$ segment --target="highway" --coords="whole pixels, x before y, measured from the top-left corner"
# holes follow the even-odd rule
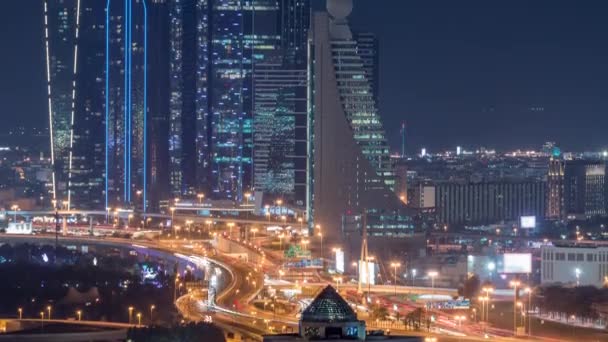
[[[266,260],[267,265],[254,264],[219,254],[208,260],[230,274],[229,281],[217,295],[215,304],[211,307],[204,307],[202,295],[195,292],[179,298],[176,302],[177,308],[186,319],[196,321],[211,319],[225,330],[242,335],[247,339],[259,341],[263,333],[289,330],[294,331],[298,320],[295,316],[276,316],[272,312],[256,309],[250,303],[263,288],[265,280],[264,267],[277,270],[277,266]],[[165,253],[167,257],[185,259],[196,263],[197,259],[191,257],[206,257],[191,246],[187,249],[184,245],[190,243],[181,241],[150,241],[114,238],[101,238],[86,236],[60,236],[59,243],[63,244],[84,243],[153,250]],[[484,329],[477,324],[461,323],[457,326],[448,315],[436,311],[437,321],[435,327],[437,331],[442,333],[442,342],[445,334],[454,336],[463,341],[488,340],[484,336]],[[21,236],[0,234],[0,241],[26,242],[41,241],[51,244],[55,242],[55,235],[33,235]],[[456,293],[454,289],[397,286],[397,294],[418,293],[450,295]],[[395,293],[395,287],[388,285],[375,285],[370,288],[373,295],[382,298]],[[510,332],[494,330],[489,332],[492,340],[511,341]],[[388,299],[392,301],[387,305],[398,304],[403,311],[404,315],[422,304],[399,303],[394,299]],[[356,290],[357,284],[341,284],[340,289],[344,293]],[[324,282],[307,283],[306,287],[321,287],[329,284]],[[297,284],[272,284],[274,288],[292,287]],[[123,323],[117,323],[117,327],[124,327]],[[411,330],[402,332],[412,334]],[[395,333],[401,332],[391,329]]]

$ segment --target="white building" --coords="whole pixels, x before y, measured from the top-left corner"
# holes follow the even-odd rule
[[[561,245],[553,246],[549,245],[541,247],[541,284],[557,284],[557,283],[583,286],[590,285],[602,287],[608,278],[608,247],[593,245],[575,244],[577,245]]]
[[[32,234],[32,223],[30,222],[9,222],[8,226],[6,229],[6,234]]]

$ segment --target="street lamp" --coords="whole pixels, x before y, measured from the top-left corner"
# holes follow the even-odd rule
[[[227,223],[227,225],[229,228],[229,237],[232,238],[232,229],[235,225],[236,224],[232,222],[228,222],[230,223]]]
[[[171,217],[171,225],[173,228],[174,224],[174,215],[176,208],[174,207],[170,207]]]
[[[392,264],[391,262],[391,267],[393,267],[394,273],[394,289],[395,297],[397,294],[397,268],[398,268],[402,265],[398,262],[393,262]]]
[[[133,323],[132,322],[132,315],[134,308],[131,306],[128,307],[129,319],[129,324]]]
[[[255,240],[255,236],[258,231],[258,228],[251,228],[250,230],[253,234],[253,240]]]
[[[275,201],[276,204],[278,208],[279,212],[280,215],[282,213],[282,209],[281,206],[283,203],[282,199],[279,199]]]
[[[18,308],[19,320],[23,319],[22,318],[22,314],[23,310],[20,306],[20,308]]]
[[[338,276],[333,278],[336,283],[336,288],[339,292],[339,286],[342,282],[342,277],[340,276]]]
[[[531,310],[531,296],[533,291],[530,287],[526,287],[525,290],[525,291],[528,295],[528,306],[527,311],[528,313],[529,314]],[[531,327],[531,317],[528,315],[528,333],[531,337],[532,334]]]
[[[52,308],[51,306],[47,306],[48,316],[49,321],[51,318],[51,312]]]
[[[199,204],[202,204],[202,201],[205,196],[203,193],[199,193],[198,195],[197,193],[197,197],[199,201]]]
[[[516,315],[517,311],[517,302],[518,288],[521,284],[519,280],[514,280],[510,282],[510,286],[514,288],[514,301],[513,305],[514,315],[513,317],[514,321],[514,335],[516,335],[517,325]]]
[[[438,272],[436,271],[430,271],[426,274],[431,278],[432,286],[432,298],[431,303],[434,304],[435,294],[434,285],[434,281],[437,276],[438,276]],[[432,308],[435,305],[431,305]]]
[[[412,280],[412,287],[416,286],[415,285],[415,279],[417,272],[416,268],[411,270]]]
[[[137,313],[138,322],[138,326],[141,326],[141,318],[142,316],[140,312]]]
[[[150,321],[152,324],[153,320],[153,312],[155,308],[155,305],[151,305],[150,308]]]
[[[577,267],[576,269],[575,267],[576,284],[577,287],[580,286],[580,276],[582,272],[581,269]]]
[[[322,263],[324,263],[324,252],[323,237],[323,233],[319,230],[319,231],[317,235],[319,236],[321,245],[321,255]]]
[[[251,197],[251,193],[248,193],[248,192],[244,194],[244,196],[246,200],[246,203],[248,206],[250,198]]]
[[[78,319],[78,321],[81,321],[82,312],[81,310],[77,310],[76,312]]]
[[[19,208],[17,204],[11,206],[11,210],[13,210],[14,217],[13,222],[16,222],[17,221],[16,217],[16,213]]]
[[[485,299],[486,297],[486,312],[485,310],[486,318],[487,318],[486,321],[489,321],[489,310],[490,294],[495,290],[491,287],[483,287],[482,290],[486,294]],[[482,319],[483,321],[483,318]]]

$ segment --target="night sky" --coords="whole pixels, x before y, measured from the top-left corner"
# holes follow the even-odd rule
[[[354,28],[375,32],[381,40],[381,113],[394,150],[398,151],[400,123],[405,119],[408,124],[408,151],[417,152],[422,145],[433,150],[457,146],[484,146],[502,149],[521,147],[538,147],[546,140],[555,140],[567,150],[600,149],[608,146],[608,1],[594,0],[460,0],[355,0],[355,9],[350,21]],[[3,9],[0,14],[0,40],[3,44],[0,60],[0,131],[14,125],[45,127],[46,115],[42,11],[42,0],[3,0]],[[316,7],[324,1],[314,0]]]

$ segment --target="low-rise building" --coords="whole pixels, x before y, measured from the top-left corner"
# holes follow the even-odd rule
[[[541,284],[565,284],[581,286],[586,286],[590,285],[600,287],[607,283],[608,271],[608,246],[600,246],[592,244],[560,244],[556,245],[546,245],[541,247]]]

